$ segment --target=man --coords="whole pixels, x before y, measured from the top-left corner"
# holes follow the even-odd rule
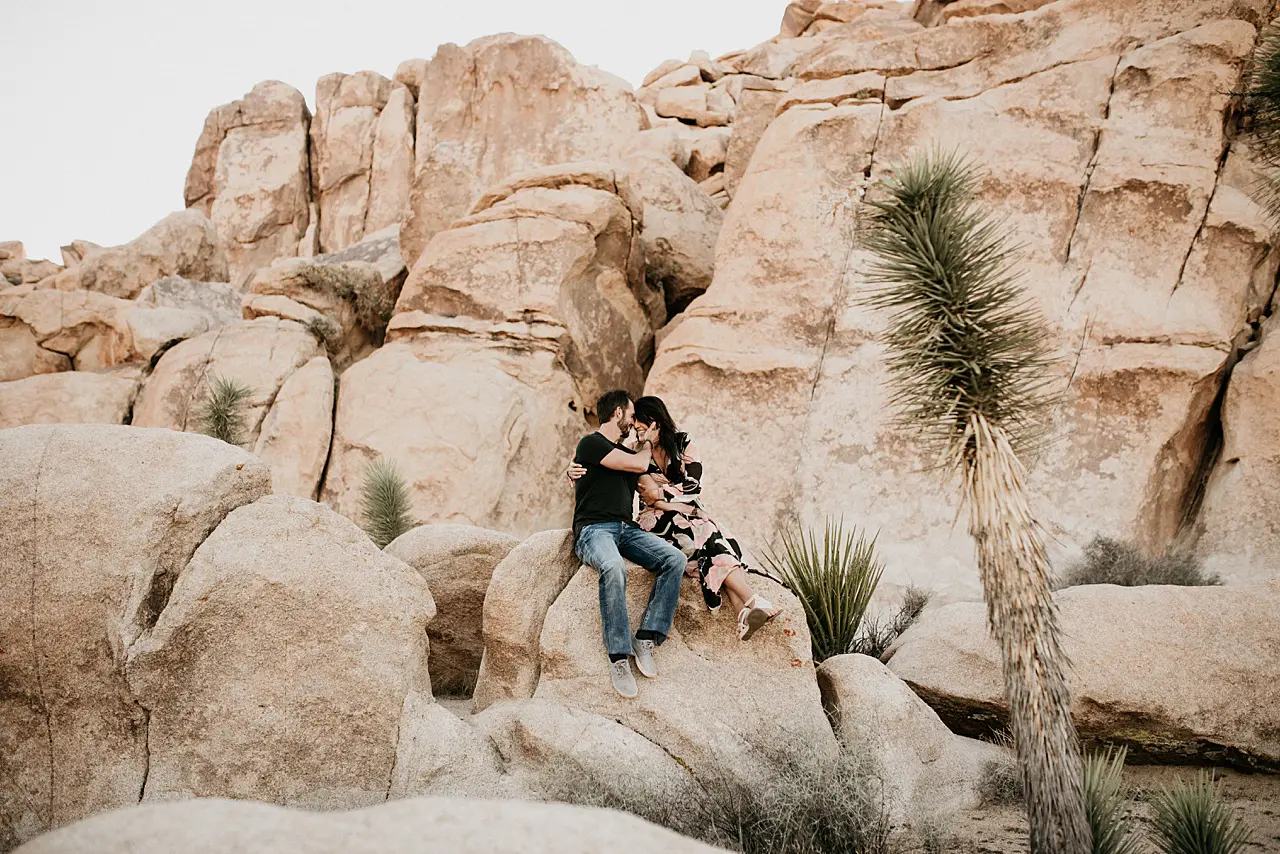
[[[652,652],[665,640],[671,626],[687,559],[678,549],[638,527],[633,520],[634,499],[640,475],[649,470],[652,442],[641,436],[634,451],[620,444],[633,430],[634,403],[626,391],[616,390],[602,394],[595,406],[600,428],[579,441],[574,461],[587,470],[575,483],[574,541],[576,557],[599,573],[599,598],[604,640],[609,659],[613,687],[623,697],[634,698],[638,692],[628,658],[633,655],[640,674],[653,679],[658,673]],[[639,631],[632,638],[626,600],[626,574],[624,557],[657,574]]]

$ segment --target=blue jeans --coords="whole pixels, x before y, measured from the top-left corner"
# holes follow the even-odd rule
[[[626,573],[623,557],[657,574],[640,628],[657,633],[659,644],[666,638],[673,620],[687,559],[680,551],[660,538],[632,524],[617,522],[604,522],[585,526],[576,539],[575,554],[583,563],[596,569],[599,574],[599,600],[605,645],[609,655],[628,655],[632,653],[632,640],[626,600]]]

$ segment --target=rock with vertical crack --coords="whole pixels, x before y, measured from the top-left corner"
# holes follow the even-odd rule
[[[405,259],[412,267],[433,235],[465,215],[483,191],[518,172],[568,161],[614,157],[629,136],[643,129],[643,114],[629,85],[617,77],[578,64],[564,48],[544,37],[506,34],[481,38],[463,47],[443,44],[426,68],[420,86],[416,124],[415,175],[401,237]]]
[[[89,424],[17,427],[0,433],[0,556],[0,643],[5,689],[0,696],[0,847],[6,850],[45,831],[100,812],[137,803],[148,771],[148,714],[124,679],[123,661],[130,646],[156,621],[174,582],[195,549],[230,511],[269,492],[268,469],[246,452],[205,437],[165,431]]]
[[[335,380],[329,358],[316,355],[287,377],[283,382],[272,406],[265,416],[254,450],[255,454],[271,467],[274,493],[312,499],[317,496],[324,467],[328,457],[331,439]]]
[[[398,537],[384,549],[420,572],[432,591],[439,613],[428,630],[431,646],[430,666],[433,692],[437,694],[470,695],[474,688],[484,649],[482,633],[482,612],[486,594],[495,568],[520,541],[509,535],[472,526],[438,524],[418,526]]]
[[[299,245],[311,224],[308,134],[311,116],[302,93],[276,80],[257,84],[243,99],[213,109],[205,121],[186,180],[184,195],[186,207],[199,209],[213,222],[225,252],[230,282],[240,286],[249,272],[277,258],[299,255]]]
[[[218,377],[239,382],[251,390],[243,411],[240,438],[245,448],[252,448],[258,440],[263,423],[288,378],[315,357],[323,354],[321,346],[314,336],[299,324],[272,317],[237,324],[187,340],[167,350],[144,385],[134,409],[133,425],[145,427],[161,427],[182,431],[199,431],[200,411],[206,399],[212,379]],[[317,415],[317,421],[306,428],[313,437],[329,429],[324,417]]]
[[[233,510],[191,556],[155,626],[129,648],[125,668],[129,687],[148,714],[149,771],[143,801],[209,796],[258,799],[294,806],[337,810],[383,802],[390,788],[403,709],[419,698],[430,699],[425,626],[436,613],[430,592],[417,572],[378,549],[356,525],[312,501],[277,494]]]
[[[713,283],[660,346],[645,391],[662,396],[709,460],[707,499],[753,543],[767,542],[795,515],[808,522],[841,512],[880,532],[878,546],[887,563],[886,590],[910,582],[932,586],[942,599],[979,596],[971,542],[954,528],[955,497],[937,486],[930,457],[893,422],[879,334],[886,319],[860,301],[868,257],[857,249],[854,231],[866,177],[880,179],[895,162],[943,141],[983,169],[978,202],[1005,224],[1028,295],[1045,316],[1061,359],[1054,387],[1067,393],[1054,415],[1054,441],[1033,459],[1029,484],[1057,561],[1069,560],[1096,534],[1133,539],[1156,553],[1179,537],[1211,436],[1209,420],[1232,345],[1267,301],[1275,260],[1265,228],[1231,175],[1227,113],[1262,17],[1262,5],[1145,0],[1120,6],[1097,0],[1081,0],[1021,14],[975,17],[881,41],[854,37],[857,19],[803,39],[818,46],[788,69],[798,77],[756,147],[725,218]],[[761,485],[752,463],[763,455],[795,461],[790,473]],[[711,413],[726,411],[762,428],[747,438]]]
[[[1208,587],[1084,585],[1056,593],[1066,653],[1073,664],[1069,674],[1075,724],[1085,742],[1128,746],[1131,760],[1175,764],[1208,764],[1274,772],[1280,769],[1280,623],[1276,607],[1280,581],[1230,587]],[[935,708],[954,732],[978,736],[1001,726],[1007,717],[998,646],[987,631],[985,609],[980,603],[954,603],[929,612],[890,649],[889,668]]]

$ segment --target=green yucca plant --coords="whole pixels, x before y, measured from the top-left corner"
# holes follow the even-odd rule
[[[208,380],[206,396],[195,414],[197,431],[232,445],[240,445],[245,439],[246,427],[245,423],[248,405],[253,393],[251,388],[237,380],[213,374]]]
[[[1085,757],[1083,783],[1086,811],[1092,834],[1092,854],[1135,854],[1139,851],[1137,837],[1133,835],[1131,826],[1124,813],[1126,799],[1122,787],[1122,777],[1127,751],[1123,749],[1115,750],[1108,748],[1105,753]]]
[[[383,548],[412,527],[409,492],[406,484],[394,462],[380,457],[365,469],[361,500],[365,531],[379,548]]]
[[[1005,228],[975,205],[978,173],[956,155],[925,153],[897,167],[865,201],[862,242],[875,258],[866,272],[872,288],[866,302],[887,311],[887,365],[901,422],[927,440],[946,468],[959,474],[986,602],[990,630],[1000,646],[1010,722],[1024,782],[1033,854],[1086,854],[1090,849],[1090,830],[1085,811],[1080,750],[1071,715],[1063,648],[1042,529],[1030,511],[1020,452],[1041,442],[1052,398],[1047,391],[1054,364],[1048,329],[1017,283],[1013,254]]]
[[[805,611],[811,634],[813,657],[817,661],[852,651],[856,646],[864,614],[885,568],[875,557],[875,537],[869,539],[855,527],[846,532],[843,519],[837,521],[827,518],[821,543],[812,529],[785,530],[781,535],[781,552],[765,551],[764,561],[798,597]]]
[[[1195,782],[1181,784],[1172,789],[1162,789],[1151,802],[1154,810],[1153,829],[1159,850],[1164,854],[1237,854],[1248,844],[1250,835],[1248,828],[1233,816],[1231,808],[1222,798],[1220,786],[1209,772],[1202,771]]]
[[[1250,118],[1253,148],[1263,168],[1254,196],[1265,209],[1274,223],[1280,223],[1280,30],[1273,26],[1265,29],[1259,40],[1247,86],[1243,94],[1243,104]]]

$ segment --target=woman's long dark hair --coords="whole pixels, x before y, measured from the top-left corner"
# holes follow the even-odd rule
[[[659,443],[668,458],[667,476],[670,483],[677,484],[684,480],[685,473],[682,458],[677,445],[678,428],[661,398],[654,396],[643,396],[634,402],[634,420],[646,426],[656,424],[660,428]]]

